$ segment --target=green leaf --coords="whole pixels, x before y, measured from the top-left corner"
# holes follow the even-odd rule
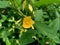
[[[15,0],[17,5],[20,6],[21,5],[21,1],[23,0]]]
[[[40,10],[36,10],[34,14],[36,22],[37,21],[38,21],[42,20],[43,12],[41,8]]]
[[[23,44],[28,44],[34,42],[32,41],[36,41],[31,37],[34,36],[35,36],[36,32],[36,30],[29,30],[26,32],[24,32],[20,39],[22,45]]]
[[[60,13],[59,15],[58,11],[56,11],[56,17],[57,15],[56,22],[57,23],[55,28],[58,30],[60,29]]]
[[[58,36],[55,30],[54,30],[50,28],[46,25],[39,22],[36,22],[35,27],[37,30],[39,35],[42,34],[46,36],[52,40],[53,41],[57,43],[60,43],[59,37]]]
[[[49,26],[57,32],[58,31],[60,27],[60,23],[58,18],[55,19],[55,20],[51,22]]]
[[[10,6],[10,2],[8,1],[0,1],[0,8],[5,8]]]
[[[60,3],[60,0],[38,0],[40,1],[35,1],[34,4],[35,6],[39,7],[43,5],[46,5],[56,3]]]
[[[6,45],[11,45],[11,44],[8,38],[5,39]]]
[[[7,31],[4,31],[7,29],[3,30],[1,33],[0,31],[1,35],[0,34],[1,37],[0,38],[3,38],[3,41],[6,42],[6,45],[11,45],[11,44],[8,38],[8,34],[9,35],[11,34]]]
[[[2,27],[2,23],[0,21],[0,30]]]
[[[7,18],[5,15],[2,15],[2,20],[1,18],[0,22],[4,22]]]
[[[15,5],[19,10],[22,6],[22,3],[21,5],[22,1],[23,0],[14,0]]]
[[[56,19],[50,23],[50,27],[51,27],[56,31],[60,29],[60,15],[56,10]]]

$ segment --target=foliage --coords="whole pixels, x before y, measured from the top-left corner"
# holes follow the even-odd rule
[[[0,45],[46,45],[47,44],[52,45],[56,45],[60,44],[60,2],[59,4],[60,0],[0,0]],[[28,18],[26,17],[30,16],[30,18]],[[27,18],[25,21],[23,20],[26,18]],[[25,28],[26,25],[28,28]],[[35,42],[37,43],[34,43]]]

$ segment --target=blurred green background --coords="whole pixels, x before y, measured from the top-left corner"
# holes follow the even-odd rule
[[[60,0],[0,0],[0,45],[60,45]],[[30,28],[28,29],[23,28],[22,25],[24,16],[31,16],[32,18],[35,22],[34,26],[34,30]],[[30,11],[28,5],[30,4],[32,8],[30,8],[34,10],[32,12]],[[34,15],[33,13],[34,11]],[[19,21],[20,20],[22,21]]]

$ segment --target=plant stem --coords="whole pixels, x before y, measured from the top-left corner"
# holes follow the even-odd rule
[[[17,10],[19,15],[25,17],[27,16],[23,14],[18,7],[18,6],[15,1],[15,0],[13,1],[15,2],[11,1],[9,1],[13,4],[11,5],[15,5],[14,6]]]

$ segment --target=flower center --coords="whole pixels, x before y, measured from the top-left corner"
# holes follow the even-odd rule
[[[29,22],[26,22],[26,24],[29,24]]]

